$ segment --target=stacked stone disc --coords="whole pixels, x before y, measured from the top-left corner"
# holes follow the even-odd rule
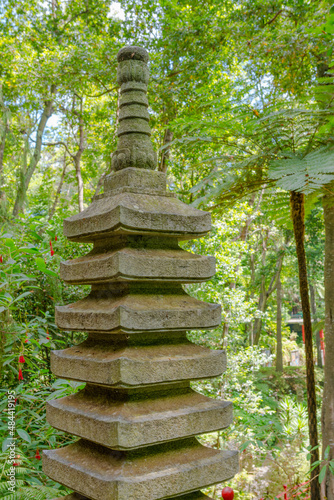
[[[104,192],[84,211],[64,221],[64,233],[71,241],[93,243],[93,249],[85,256],[61,264],[61,277],[67,284],[91,284],[91,293],[84,299],[70,305],[56,307],[56,321],[60,329],[88,332],[88,338],[80,345],[52,353],[52,369],[56,376],[87,383],[85,388],[76,394],[48,403],[47,418],[50,425],[79,437],[75,443],[59,449],[44,452],[43,467],[46,474],[75,491],[66,499],[123,500],[149,500],[171,498],[182,500],[198,500],[206,498],[199,490],[232,477],[237,472],[237,452],[215,450],[201,445],[194,436],[227,427],[232,421],[232,407],[229,402],[208,398],[193,391],[189,381],[219,376],[225,369],[225,353],[191,344],[186,337],[187,330],[215,328],[220,322],[220,306],[202,302],[189,296],[182,288],[182,284],[204,282],[215,274],[214,258],[183,251],[177,241],[203,237],[210,229],[210,215],[184,204],[166,190],[165,174],[154,170],[157,159],[150,140],[149,116],[147,111],[148,55],[144,49],[137,47],[124,47],[118,54],[118,79],[121,89],[117,150],[112,159],[115,172],[106,178]]]

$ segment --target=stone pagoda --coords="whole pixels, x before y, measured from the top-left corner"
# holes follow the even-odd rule
[[[148,69],[148,54],[143,48],[129,46],[119,50],[117,78],[121,91],[117,149],[112,158],[114,172],[105,179],[104,192],[86,210],[64,221],[64,233],[69,240],[76,242],[93,243],[93,248],[87,255],[61,264],[61,277],[68,284],[90,284],[92,290],[87,297],[75,303],[56,308],[56,322],[60,329],[87,332],[88,337],[82,344],[64,350],[52,352],[51,364],[55,376],[87,383],[79,393],[48,402],[47,419],[52,426],[79,437],[76,442],[62,448],[43,452],[43,470],[48,476],[75,491],[66,500],[146,500],[163,499],[196,500],[208,498],[199,491],[205,487],[232,478],[238,469],[238,452],[211,449],[200,444],[194,436],[225,428],[232,422],[232,406],[230,402],[206,397],[190,389],[190,380],[206,379],[220,375],[225,369],[225,352],[194,345],[186,339],[187,330],[216,328],[220,322],[220,305],[202,302],[189,296],[181,284],[204,282],[215,274],[215,261],[213,257],[196,255],[181,249],[177,242],[202,237],[210,231],[210,214],[188,206],[167,191],[165,174],[155,170],[157,159],[151,142],[147,99]]]

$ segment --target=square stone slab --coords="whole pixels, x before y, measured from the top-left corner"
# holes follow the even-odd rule
[[[74,395],[50,401],[47,405],[47,420],[53,427],[78,436],[113,449],[123,450],[136,448],[192,436],[225,428],[231,424],[233,420],[232,406],[231,402],[206,397],[187,388],[180,393],[173,389],[160,397],[153,393],[154,398],[148,391],[147,396],[138,400],[130,397],[128,401],[115,398],[113,391],[93,389],[91,385],[89,390],[84,390]]]
[[[86,298],[75,303],[64,306],[56,306],[56,322],[58,327],[65,330],[74,330],[79,331],[109,333],[171,330],[178,331],[188,331],[192,329],[202,329],[215,328],[220,324],[221,316],[221,305],[205,303],[189,296],[185,293],[171,294],[166,293],[159,295],[146,293],[120,295],[102,291],[94,291]]]
[[[197,255],[180,249],[157,249],[123,248],[115,250],[94,250],[87,255],[73,260],[69,260],[61,263],[60,277],[67,283],[74,284],[86,284],[116,281],[150,281],[179,282],[186,283],[208,281],[215,273],[215,257]]]
[[[89,382],[101,385],[124,387],[130,387],[154,384],[160,384],[179,381],[212,378],[220,375],[226,370],[226,351],[208,349],[188,342],[165,345],[133,346],[129,347],[108,345],[105,341],[100,341],[90,338],[81,344],[70,348],[51,352],[51,368],[53,373],[60,378]]]
[[[211,213],[201,211],[183,203],[178,198],[124,192],[111,197],[106,195],[100,199],[94,200],[89,207],[80,213],[64,220],[64,235],[72,241],[92,242],[98,239],[106,238],[116,234],[125,234],[170,235],[181,240],[203,237],[211,228]]]
[[[176,497],[170,498],[170,500],[205,500],[205,499],[209,500],[213,500],[212,498],[207,496],[200,492],[197,492],[193,493]],[[65,497],[60,497],[53,500],[89,500],[88,498],[78,494],[74,493],[70,495],[66,495]]]
[[[98,445],[82,440],[61,449],[43,451],[43,472],[56,481],[60,481],[68,487],[81,494],[93,500],[127,500],[131,499],[142,500],[150,500],[165,499],[175,496],[189,493],[233,477],[238,472],[238,453],[233,451],[220,451],[201,446],[196,438],[155,446],[132,452],[113,451]]]

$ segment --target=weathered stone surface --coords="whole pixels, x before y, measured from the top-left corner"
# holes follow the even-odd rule
[[[118,137],[119,137],[125,134],[136,133],[144,134],[151,137],[151,130],[148,122],[144,119],[128,117],[128,119],[120,121],[117,132]]]
[[[51,425],[82,438],[71,446],[43,453],[43,469],[50,477],[76,491],[66,500],[199,500],[208,498],[198,490],[232,477],[238,471],[238,456],[236,452],[214,450],[201,446],[193,436],[225,428],[232,421],[232,406],[229,402],[207,398],[190,389],[190,381],[220,375],[226,368],[226,352],[207,349],[190,343],[186,338],[187,330],[215,328],[220,323],[220,305],[204,303],[188,295],[180,284],[204,281],[214,275],[214,258],[196,255],[179,248],[177,241],[201,237],[210,230],[210,214],[185,205],[166,189],[166,175],[160,172],[153,172],[157,158],[150,139],[149,115],[147,109],[148,54],[143,48],[127,47],[119,52],[118,80],[121,85],[121,92],[117,150],[112,157],[113,173],[105,179],[104,192],[83,212],[66,220],[64,224],[65,234],[71,241],[94,242],[94,248],[85,256],[61,264],[61,276],[67,283],[91,285],[91,293],[84,299],[72,304],[56,307],[56,322],[61,329],[88,331],[88,339],[80,345],[51,353],[51,366],[55,375],[88,383],[78,394],[49,402],[46,416]]]
[[[209,485],[229,479],[234,475],[238,467],[238,453],[229,451],[217,451],[200,445],[194,437],[189,439],[128,452],[114,451],[99,445],[83,440],[77,442],[64,448],[43,452],[43,471],[55,481],[60,481],[70,488],[94,500],[110,499],[115,500],[149,500],[164,499],[189,492],[196,491]]]
[[[119,57],[119,64],[117,70],[117,80],[121,88],[121,95],[119,121],[117,132],[119,139],[117,149],[112,156],[112,168],[117,171],[130,167],[134,167],[151,170],[155,169],[157,162],[157,156],[149,139],[151,135],[151,130],[149,124],[149,114],[147,110],[147,104],[146,94],[149,75],[149,71],[147,66],[148,56],[141,48],[133,47],[130,52],[126,49]],[[129,94],[127,98],[125,94]]]
[[[226,352],[208,349],[189,343],[184,343],[173,345],[129,346],[110,346],[105,342],[91,338],[78,346],[63,350],[53,351],[51,355],[51,367],[54,374],[58,377],[110,386],[135,386],[166,383],[186,380],[190,380],[216,377],[226,370]]]
[[[151,194],[155,194],[164,195],[166,190],[166,175],[162,172],[154,171],[154,172],[143,169],[139,169],[129,167],[120,171],[107,175],[104,182],[104,187],[105,193],[113,194],[122,188],[126,188],[145,189],[150,190]]]
[[[125,130],[123,126],[123,133],[118,134],[118,147],[112,156],[112,162],[113,170],[119,171],[120,170],[135,167],[141,169],[154,169],[157,163],[157,155],[153,148],[150,138],[151,133],[147,121],[140,126],[136,126],[130,130]]]
[[[64,234],[72,241],[83,241],[87,242],[120,234],[146,234],[169,235],[183,240],[201,237],[211,229],[211,215],[184,204],[179,199],[162,196],[150,196],[126,192],[113,196],[106,196],[93,202],[88,208],[80,213],[69,218],[64,221]]]
[[[189,494],[170,498],[170,500],[202,500],[206,499],[209,500],[213,500],[212,498],[207,496],[200,492],[197,492]],[[87,497],[74,493],[75,494],[68,495],[64,497],[60,497],[53,500],[88,500]]]
[[[213,500],[212,498],[207,496],[200,492],[195,492],[189,494],[176,497],[173,498],[173,500],[202,500],[206,499],[209,500]]]
[[[130,105],[135,104],[140,104],[144,106],[148,107],[148,100],[146,95],[143,91],[139,90],[128,90],[127,92],[123,92],[121,95],[120,100],[120,108],[128,104]]]
[[[138,60],[142,61],[146,64],[149,60],[149,54],[144,48],[136,46],[126,46],[119,50],[117,57],[118,62],[120,62],[126,60]]]
[[[115,291],[105,289],[92,291],[90,295],[84,299],[69,305],[56,307],[56,322],[59,327],[66,330],[80,330],[88,332],[105,332],[114,333],[164,330],[185,331],[192,329],[207,329],[216,327],[220,324],[221,312],[221,305],[204,303],[184,293],[166,292],[159,295],[152,293],[153,286],[150,286],[150,293],[130,293],[123,295],[116,295]]]
[[[60,276],[66,283],[87,284],[115,281],[159,281],[188,283],[206,281],[215,274],[215,257],[195,255],[180,249],[155,249],[123,248],[118,250],[106,250],[94,249],[89,255],[76,259],[62,262]]]
[[[158,397],[156,393],[144,395],[141,399],[136,399],[132,396],[118,398],[111,390],[99,390],[89,387],[77,394],[49,402],[47,408],[47,420],[54,427],[105,446],[118,450],[136,448],[222,429],[226,427],[232,423],[232,406],[230,402],[208,398],[188,389],[179,391],[175,389]]]
[[[120,108],[119,117],[119,121],[129,118],[144,119],[144,120],[149,121],[150,117],[146,107],[137,103],[136,104],[132,104],[125,106],[124,105]]]
[[[119,85],[121,85],[129,81],[139,82],[147,85],[149,80],[149,71],[147,65],[147,63],[141,60],[122,60],[119,64],[117,70],[117,81]]]

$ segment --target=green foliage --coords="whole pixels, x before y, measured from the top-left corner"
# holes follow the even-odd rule
[[[222,325],[214,331],[189,332],[191,340],[214,349],[227,348],[229,361],[227,373],[213,381],[195,382],[194,387],[205,395],[233,400],[236,418],[230,429],[203,437],[212,446],[241,449],[241,472],[232,483],[237,499],[274,498],[285,482],[292,485],[305,479],[307,436],[305,413],[306,404],[304,374],[299,368],[287,367],[292,349],[302,351],[302,341],[284,325],[290,314],[300,310],[296,258],[292,240],[288,190],[295,189],[306,193],[306,247],[309,277],[314,289],[318,329],[324,316],[323,269],[324,235],[321,197],[331,189],[333,153],[332,70],[334,13],[329,2],[252,0],[171,1],[121,0],[122,17],[110,14],[110,4],[95,0],[88,2],[34,2],[5,0],[0,7],[1,42],[0,87],[0,256],[0,351],[2,387],[15,389],[18,396],[17,415],[18,445],[17,490],[14,496],[6,493],[6,482],[0,482],[0,498],[55,498],[66,494],[66,489],[44,477],[35,451],[66,444],[72,438],[50,428],[45,421],[44,401],[78,391],[78,385],[55,380],[50,368],[50,350],[68,347],[84,339],[82,332],[60,332],[54,322],[54,305],[75,301],[89,292],[89,287],[64,287],[58,277],[60,261],[88,253],[90,246],[69,243],[62,235],[62,220],[78,212],[80,175],[83,183],[83,206],[102,188],[103,176],[110,171],[110,155],[116,147],[116,123],[117,119],[116,52],[125,43],[144,45],[151,52],[149,95],[153,140],[160,157],[166,153],[168,187],[187,203],[213,212],[213,231],[209,237],[181,244],[190,252],[215,255],[218,273],[208,283],[184,286],[189,293],[203,300],[222,304]],[[265,364],[274,363],[276,344],[276,294],[277,264],[283,258],[280,274],[283,288],[283,344],[284,372],[282,376]],[[22,188],[36,154],[36,134],[48,99],[52,105],[42,137],[40,155],[25,193]],[[23,381],[18,382],[20,354],[24,354]],[[323,374],[317,370],[319,407]],[[254,345],[254,327],[259,322],[259,346]],[[22,204],[18,217],[11,217],[17,200]],[[321,475],[333,467],[331,460],[321,466]],[[218,499],[220,486],[205,493]],[[6,423],[3,419],[0,436],[6,439]],[[174,136],[166,142],[166,130]],[[80,162],[75,166],[76,155],[80,153]]]

